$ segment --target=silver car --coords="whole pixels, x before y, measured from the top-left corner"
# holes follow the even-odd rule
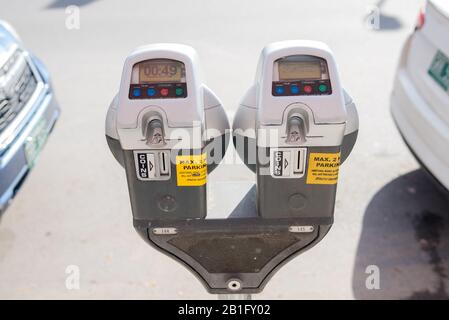
[[[14,196],[30,170],[34,165],[39,154],[60,113],[59,107],[54,96],[47,71],[41,62],[24,48],[19,37],[10,25],[0,20],[0,214]]]

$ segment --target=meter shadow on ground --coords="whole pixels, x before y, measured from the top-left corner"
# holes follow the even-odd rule
[[[353,275],[353,287],[355,299],[449,299],[449,203],[447,195],[441,192],[424,171],[416,170],[393,180],[376,193],[367,207],[364,217],[362,231],[358,246]],[[375,289],[375,280],[377,267],[379,278],[379,289]]]
[[[256,190],[256,185],[253,185],[238,204],[232,211],[231,213],[230,213],[228,218],[253,218],[258,216],[257,213],[257,207],[256,203],[257,199]]]
[[[99,0],[53,0],[49,5],[44,8],[47,9],[64,9],[68,7],[69,6],[74,5],[79,7],[83,6],[88,5],[97,1]]]

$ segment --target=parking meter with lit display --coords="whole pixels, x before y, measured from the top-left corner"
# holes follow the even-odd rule
[[[206,178],[223,156],[227,145],[225,137],[229,124],[220,101],[210,89],[202,83],[197,55],[193,48],[184,45],[172,44],[155,44],[137,48],[125,60],[119,91],[109,108],[106,121],[106,138],[112,153],[125,169],[126,173],[134,220],[138,221],[175,219],[202,218],[206,217]]]
[[[237,150],[244,161],[257,175],[257,202],[259,215],[264,218],[311,217],[320,218],[333,218],[339,167],[349,154],[356,140],[358,129],[358,118],[354,103],[342,87],[332,52],[325,44],[313,41],[285,41],[271,44],[265,47],[261,54],[258,65],[255,82],[244,97],[236,114],[233,126],[234,141]]]

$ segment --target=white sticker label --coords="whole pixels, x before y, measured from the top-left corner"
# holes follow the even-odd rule
[[[149,151],[134,151],[135,164],[136,174],[137,178],[142,181],[157,180],[166,180],[170,178],[170,162],[169,157],[167,152],[161,151],[147,152]]]
[[[305,171],[306,148],[273,148],[270,152],[270,173],[272,177],[277,178],[299,178],[303,176]]]
[[[309,233],[314,231],[314,227],[312,226],[290,226],[289,228],[289,232],[296,233]]]
[[[153,228],[152,230],[154,234],[159,235],[172,235],[177,234],[177,230],[176,228],[168,227],[163,227],[159,228]]]

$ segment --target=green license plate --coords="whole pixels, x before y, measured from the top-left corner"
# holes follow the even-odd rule
[[[28,165],[30,168],[33,167],[36,161],[37,157],[42,149],[47,139],[49,133],[47,123],[45,119],[41,119],[29,135],[26,140],[25,147],[25,154]]]
[[[439,50],[436,54],[428,71],[428,74],[447,92],[449,88],[449,58],[445,54],[440,51]]]

